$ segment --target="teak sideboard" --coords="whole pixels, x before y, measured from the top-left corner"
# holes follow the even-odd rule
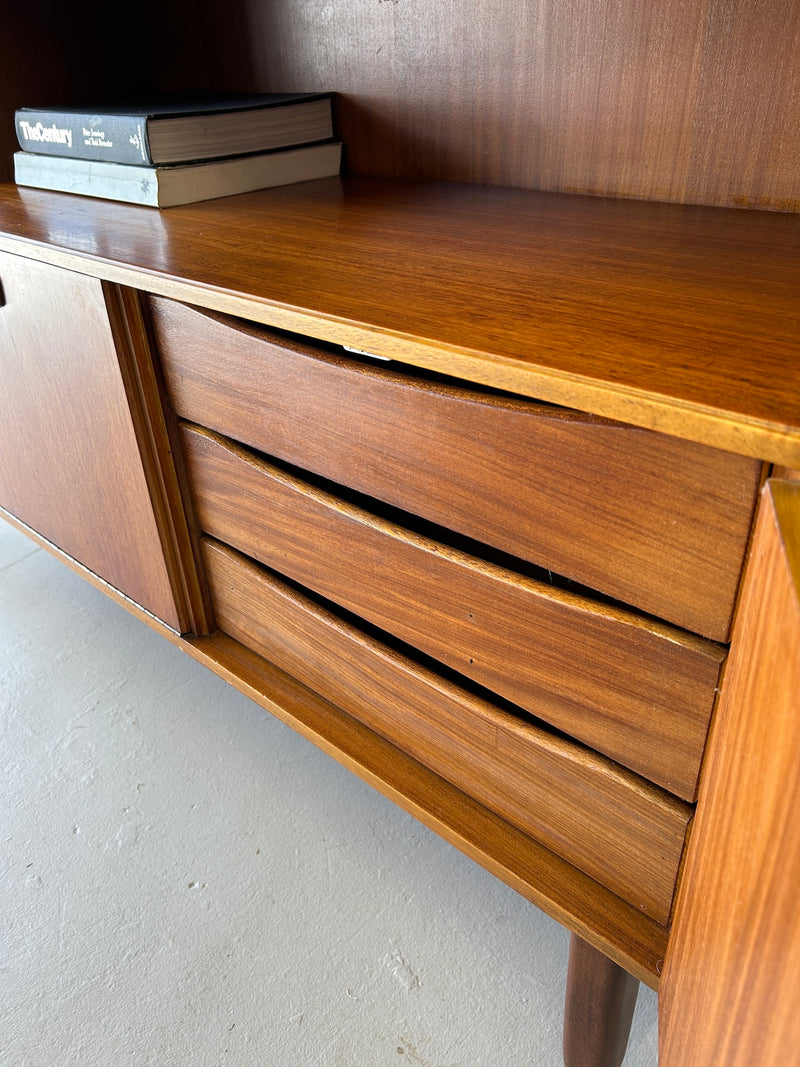
[[[570,1066],[620,1063],[638,979],[660,990],[661,1061],[668,1066],[799,1062],[798,727],[800,534],[800,219],[797,215],[457,185],[340,178],[161,211],[3,185],[0,190],[0,501],[4,514],[142,619],[430,826],[573,931],[564,1051]]]

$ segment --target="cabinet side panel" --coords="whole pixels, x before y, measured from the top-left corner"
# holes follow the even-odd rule
[[[3,253],[0,257],[0,272],[5,300],[0,316],[0,506],[157,617],[177,629],[179,621],[130,414],[100,281]]]
[[[729,664],[700,790],[695,828],[692,834],[666,960],[659,1014],[662,1067],[705,1067],[709,1065],[781,1067],[800,1064],[800,898],[797,889],[800,878],[800,766],[797,755],[800,748],[800,484],[769,481],[761,507]]]

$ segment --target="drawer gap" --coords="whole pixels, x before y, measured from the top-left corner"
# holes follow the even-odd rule
[[[565,742],[576,749],[598,757],[630,779],[639,781],[666,798],[682,799],[602,752],[596,750],[504,697],[485,687],[446,664],[427,654],[277,570],[240,552],[236,547],[204,531],[204,537],[213,543],[224,545],[227,550],[247,561],[250,566],[278,580],[294,592],[372,640],[379,642],[414,665],[438,675],[447,682],[462,689],[470,695],[489,704],[518,722],[534,727],[554,741]]]
[[[322,353],[349,361],[355,366],[373,369],[378,366],[413,383],[422,382],[458,390],[463,395],[512,401],[520,406],[543,413],[548,412],[564,412],[571,416],[581,415],[577,409],[549,402],[539,401],[522,393],[501,389],[418,365],[401,362],[392,357],[386,357],[378,351],[379,345],[375,345],[374,354],[367,347],[360,352],[340,344],[330,342],[315,336],[299,334],[272,326],[263,328],[249,320],[204,309],[203,313],[207,318],[231,325],[250,336],[258,338],[267,343],[281,343],[288,348],[296,345],[311,348],[317,353]],[[616,421],[588,414],[584,416],[597,424],[606,423],[611,424]],[[191,309],[192,305],[183,305]]]
[[[312,689],[396,743],[477,798],[489,799],[499,812],[540,841],[661,922],[667,921],[691,807],[592,751],[512,718],[492,702],[476,699],[438,674],[402,656],[286,583],[277,575],[216,539],[204,538],[202,544],[221,630],[256,651]]]
[[[306,586],[542,719],[685,799],[693,799],[698,761],[725,650],[701,637],[629,610],[599,605],[597,601],[509,571],[383,518],[293,474],[220,435],[184,424],[181,430],[199,525],[209,534]]]
[[[726,650],[729,645],[710,640],[692,631],[667,623],[661,618],[555,572],[471,538],[378,499],[333,481],[231,438],[222,438],[232,441],[258,459],[273,466],[291,477],[300,479],[311,487],[329,494],[345,504],[357,507],[412,534],[426,538],[517,575],[537,582],[554,590],[578,597],[600,607],[607,607],[634,615],[640,620],[653,622],[660,627],[666,626],[677,633],[690,634],[711,646]],[[187,429],[207,432],[205,428],[188,420],[179,420]]]

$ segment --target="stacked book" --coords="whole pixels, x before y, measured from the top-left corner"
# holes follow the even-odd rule
[[[158,207],[172,206],[333,175],[340,171],[342,145],[334,138],[332,93],[217,94],[213,96],[183,95],[142,107],[70,108],[22,108],[14,114],[20,150],[14,154],[15,179],[18,184]]]

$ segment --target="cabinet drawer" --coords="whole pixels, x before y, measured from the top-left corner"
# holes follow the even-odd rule
[[[322,489],[206,429],[183,424],[182,439],[195,509],[201,529],[511,702],[680,796],[692,799],[724,651],[710,642],[611,606],[555,588],[394,523]]]
[[[525,400],[458,386],[324,352],[240,322],[152,297],[153,323],[171,397],[177,413],[269,454],[595,589],[614,599],[716,640],[726,640],[761,472],[758,462],[664,435]]]
[[[220,628],[311,687],[631,903],[664,924],[667,920],[691,807],[589,751],[538,726],[518,719],[413,661],[307,597],[239,553],[205,537],[204,557]]]

